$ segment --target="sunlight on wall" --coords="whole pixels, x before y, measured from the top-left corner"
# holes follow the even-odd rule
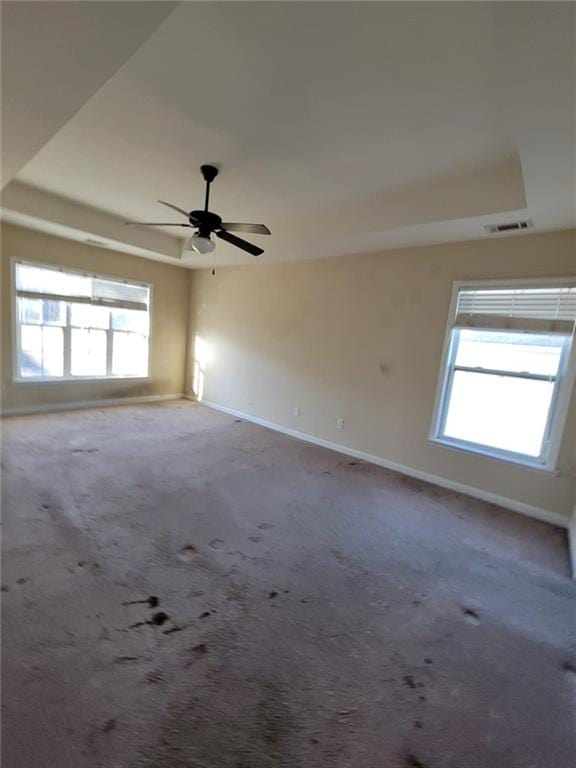
[[[194,359],[193,368],[192,389],[194,394],[199,401],[202,401],[204,395],[205,381],[205,372],[208,365],[212,358],[212,353],[210,345],[205,342],[197,333],[194,340]]]

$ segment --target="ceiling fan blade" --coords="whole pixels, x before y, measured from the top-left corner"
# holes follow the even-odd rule
[[[158,200],[158,202],[182,214],[188,218],[189,213],[183,209],[175,205],[168,202],[162,200]]]
[[[258,256],[264,252],[262,249],[222,229],[215,233],[218,237],[255,256]]]
[[[232,223],[226,222],[222,224],[223,229],[230,231],[234,231],[258,234],[267,235],[271,234],[269,228],[262,224],[242,223]]]
[[[123,223],[126,225],[157,226],[164,226],[187,227],[192,227],[188,224],[184,224],[169,222],[145,222],[127,221]]]

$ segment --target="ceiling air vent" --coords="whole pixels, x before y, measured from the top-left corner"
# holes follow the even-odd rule
[[[497,224],[484,225],[485,231],[492,234],[509,232],[530,229],[533,225],[532,220],[528,219],[519,221]]]

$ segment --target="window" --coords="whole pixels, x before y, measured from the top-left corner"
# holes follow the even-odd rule
[[[107,378],[146,377],[148,373],[150,302],[150,286],[24,263],[15,263],[15,283],[16,379],[27,381],[84,378]]]
[[[576,279],[556,283],[490,286],[485,284],[457,285],[451,310],[431,438],[445,445],[549,470],[554,470],[573,382],[575,365],[573,344],[576,315]]]

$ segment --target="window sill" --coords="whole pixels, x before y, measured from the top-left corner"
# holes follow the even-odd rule
[[[474,447],[439,437],[429,437],[428,439],[431,443],[463,453],[474,456],[479,456],[507,464],[511,464],[520,468],[527,469],[548,475],[555,476],[559,476],[559,471],[540,463],[519,457],[503,455],[480,447]]]
[[[45,384],[69,382],[109,382],[130,381],[134,382],[150,380],[150,376],[122,376],[88,376],[84,377],[80,376],[58,377],[31,377],[13,378],[13,384]]]

